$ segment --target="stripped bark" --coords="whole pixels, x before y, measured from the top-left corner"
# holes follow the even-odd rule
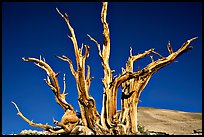
[[[34,62],[35,65],[44,70],[47,74],[47,79],[44,79],[44,80],[49,87],[50,87],[53,92],[55,96],[56,102],[66,111],[67,109],[74,110],[73,106],[67,103],[65,99],[66,99],[66,93],[60,93],[60,88],[57,77],[59,74],[60,73],[55,73],[52,69],[46,62],[41,59],[41,57],[40,55],[40,59],[34,58],[30,58],[26,59],[23,57],[22,59],[26,62]]]
[[[77,88],[78,92],[78,101],[80,108],[83,125],[86,126],[91,129],[95,132],[102,133],[101,129],[99,127],[100,116],[96,108],[96,104],[94,98],[90,95],[89,91],[92,78],[90,76],[90,68],[88,65],[87,76],[86,76],[85,72],[85,62],[89,55],[89,46],[85,45],[86,50],[84,55],[82,55],[83,45],[82,45],[81,49],[79,48],[78,47],[77,41],[74,30],[71,26],[69,21],[68,14],[67,16],[66,12],[64,16],[57,8],[57,11],[63,18],[67,24],[69,31],[70,29],[71,35],[72,36],[67,36],[71,39],[74,46],[75,56],[76,56],[77,70],[75,71],[73,67],[73,65],[70,59],[65,56],[59,57],[61,56],[56,56],[60,59],[68,62],[70,66],[71,71],[76,81]]]
[[[189,48],[189,44],[193,41],[198,37],[196,37],[189,40],[182,45],[181,48],[174,52],[173,51],[171,47],[170,43],[168,43],[167,47],[169,51],[169,56],[165,57],[163,57],[152,49],[148,51],[146,51],[142,54],[139,54],[135,56],[132,56],[132,52],[131,54],[126,65],[126,71],[129,72],[133,72],[133,62],[144,57],[149,54],[152,53],[159,55],[161,58],[156,61],[153,61],[143,69],[137,72],[142,72],[137,78],[131,79],[123,83],[122,88],[123,88],[122,101],[122,115],[123,119],[126,119],[126,126],[128,133],[135,134],[138,132],[137,123],[137,107],[140,95],[152,76],[152,75],[165,66],[166,66],[171,63],[179,56],[185,52],[193,48],[190,46]]]
[[[169,54],[166,58],[153,50],[155,49],[150,49],[138,55],[132,55],[132,47],[130,50],[130,55],[126,64],[126,69],[122,68],[122,73],[118,76],[113,77],[114,70],[111,69],[109,64],[110,52],[110,33],[108,24],[106,20],[108,2],[103,2],[101,14],[101,20],[103,28],[103,47],[101,51],[101,45],[93,38],[89,34],[88,36],[92,41],[96,43],[98,49],[98,53],[101,60],[104,76],[102,80],[103,86],[103,97],[101,115],[98,112],[96,108],[96,102],[89,92],[92,79],[89,65],[86,72],[85,65],[86,61],[89,56],[89,45],[83,45],[79,49],[74,30],[70,24],[69,18],[67,14],[63,14],[56,8],[57,11],[63,19],[64,19],[71,34],[67,36],[72,40],[76,61],[76,70],[74,69],[72,61],[64,55],[56,57],[66,62],[69,64],[70,70],[75,79],[78,93],[78,103],[80,108],[82,123],[85,128],[83,129],[89,129],[96,134],[137,134],[138,130],[137,125],[137,106],[141,93],[148,83],[152,76],[154,74],[162,68],[173,62],[178,57],[193,48],[189,44],[198,37],[196,37],[186,41],[178,50],[174,52],[169,41],[167,47]],[[57,77],[59,73],[55,73],[49,65],[45,61],[45,59],[42,60],[40,55],[40,59],[34,58],[21,58],[26,62],[34,62],[37,66],[46,71],[47,75],[47,79],[45,79],[46,84],[50,87],[54,94],[56,101],[65,111],[60,122],[53,119],[55,125],[62,127],[60,128],[56,128],[46,124],[36,124],[24,117],[14,102],[13,103],[18,111],[18,115],[24,119],[28,123],[32,126],[39,127],[43,129],[57,134],[70,133],[77,125],[80,121],[76,115],[76,112],[72,106],[66,102],[66,85],[65,74],[63,79],[64,85],[63,93],[61,93]],[[152,62],[147,65],[147,66],[140,70],[134,72],[133,66],[134,62],[149,55]],[[120,114],[117,110],[117,100],[118,88],[122,85],[121,112]],[[153,55],[161,57],[155,61]],[[85,46],[85,53],[83,56],[83,46]]]

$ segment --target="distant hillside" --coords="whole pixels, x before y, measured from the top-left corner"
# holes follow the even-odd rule
[[[142,126],[144,126],[144,128],[150,131],[160,132],[164,132],[169,134],[171,135],[172,134],[176,135],[177,134],[181,135],[182,134],[192,134],[194,130],[198,131],[198,130],[202,132],[202,113],[194,113],[179,111],[163,109],[159,109],[146,107],[138,107],[138,124]]]

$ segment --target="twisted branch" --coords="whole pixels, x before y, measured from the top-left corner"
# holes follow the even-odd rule
[[[78,46],[74,31],[69,22],[69,19],[67,14],[65,12],[65,15],[61,14],[59,10],[57,8],[57,12],[63,17],[66,22],[71,33],[71,36],[67,36],[71,39],[74,46],[75,53],[77,66],[77,71],[74,70],[71,60],[65,56],[59,57],[60,56],[56,56],[62,60],[66,61],[69,63],[70,67],[72,73],[75,78],[78,92],[78,101],[81,112],[82,121],[83,125],[93,129],[94,132],[99,129],[94,129],[93,126],[95,122],[95,121],[99,119],[99,115],[94,115],[97,113],[98,113],[96,109],[96,104],[90,102],[95,102],[95,100],[90,96],[89,91],[90,85],[92,78],[90,78],[90,67],[88,66],[87,78],[85,75],[85,62],[86,60],[89,56],[89,46],[87,45],[83,45],[83,43],[81,48],[78,48]],[[85,53],[83,56],[82,54],[83,46],[85,46]]]
[[[71,39],[74,46],[75,56],[76,54],[76,59],[80,58],[79,57],[79,53],[77,41],[76,39],[74,29],[71,27],[68,16],[65,12],[65,15],[62,14],[58,9],[57,7],[56,9],[57,11],[65,21],[70,31],[71,35],[72,36],[67,35],[69,36],[67,37]]]
[[[32,121],[31,121],[22,114],[15,102],[12,101],[12,105],[13,103],[18,112],[17,111],[17,115],[18,115],[30,125],[34,127],[38,127],[43,129],[47,131],[52,131],[50,132],[54,133],[54,127],[49,125],[46,123],[45,125],[41,124],[42,123],[37,124]]]
[[[74,77],[76,77],[76,71],[75,71],[71,60],[67,57],[63,55],[62,57],[58,56],[56,57],[58,58],[69,63],[71,72]]]
[[[56,99],[56,101],[64,110],[71,109],[69,110],[74,110],[74,107],[73,109],[72,105],[68,104],[65,100],[65,95],[67,94],[62,93],[61,95],[60,91],[60,87],[58,81],[58,79],[56,78],[59,73],[55,73],[49,65],[45,62],[41,60],[34,58],[27,58],[29,59],[21,58],[26,62],[35,62],[33,63],[42,69],[45,70],[48,76],[47,77],[47,81],[45,78],[44,80],[49,87],[50,87],[54,94]]]

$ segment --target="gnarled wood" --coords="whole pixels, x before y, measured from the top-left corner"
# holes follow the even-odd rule
[[[31,126],[41,128],[47,131],[49,131],[53,133],[60,134],[67,132],[63,129],[57,130],[56,131],[54,127],[49,125],[46,123],[45,125],[41,124],[42,123],[37,124],[32,121],[31,121],[22,114],[15,102],[12,101],[12,102],[16,108],[18,112],[17,111],[17,115],[18,115],[24,120]]]
[[[90,66],[87,66],[87,72],[85,66],[86,61],[89,56],[89,45],[82,45],[81,49],[78,46],[74,30],[71,25],[67,13],[63,14],[56,8],[57,11],[63,19],[64,19],[71,34],[67,36],[72,40],[76,61],[76,70],[74,69],[72,61],[64,55],[56,57],[66,62],[69,64],[70,70],[76,81],[78,96],[78,102],[81,114],[81,119],[77,117],[76,112],[72,106],[66,102],[66,86],[65,73],[63,80],[64,88],[61,94],[57,77],[60,73],[55,73],[50,66],[46,63],[44,57],[43,59],[31,58],[21,58],[26,62],[34,62],[37,66],[46,71],[47,75],[47,79],[44,80],[54,93],[56,101],[65,111],[60,122],[53,119],[55,125],[61,128],[56,128],[46,124],[37,124],[24,117],[15,103],[13,103],[18,111],[19,116],[32,126],[38,127],[57,134],[68,133],[76,133],[76,130],[79,129],[78,124],[85,129],[87,129],[87,133],[102,134],[137,134],[138,130],[137,125],[137,107],[139,99],[141,93],[148,83],[152,76],[154,74],[162,68],[173,62],[178,57],[193,48],[189,44],[194,40],[198,38],[196,37],[186,41],[177,51],[173,51],[169,40],[167,47],[169,54],[166,58],[158,53],[152,48],[140,54],[134,55],[132,53],[132,47],[130,50],[130,55],[127,61],[126,66],[122,71],[120,75],[113,77],[114,70],[111,70],[109,63],[110,53],[110,33],[108,24],[106,20],[108,3],[103,1],[102,5],[101,16],[101,20],[103,28],[103,47],[101,51],[101,45],[93,38],[87,34],[88,37],[97,45],[99,57],[100,57],[102,64],[104,76],[102,80],[103,86],[103,97],[101,115],[98,112],[96,108],[96,102],[89,92],[92,79]],[[145,67],[134,72],[133,67],[134,62],[147,56],[150,56],[151,62]],[[122,93],[121,104],[122,110],[117,112],[117,100],[118,88],[122,85]],[[161,57],[155,61],[153,54]],[[83,47],[85,47],[85,52],[83,56]]]
[[[78,100],[80,108],[83,125],[88,127],[92,129],[95,132],[101,132],[96,123],[99,123],[99,119],[100,117],[97,111],[95,102],[94,98],[90,96],[89,91],[92,78],[90,76],[90,68],[88,65],[87,77],[85,74],[85,62],[89,55],[89,46],[85,45],[85,54],[83,55],[82,56],[83,44],[80,50],[78,47],[78,46],[74,30],[71,26],[69,21],[68,14],[67,16],[66,12],[64,16],[57,8],[57,11],[63,18],[66,22],[69,30],[70,30],[71,34],[71,36],[67,36],[71,39],[74,46],[74,48],[76,59],[77,67],[77,71],[74,70],[73,65],[70,59],[65,56],[60,57],[59,55],[58,58],[68,62],[70,66],[71,71],[76,81],[77,88],[78,92]]]
[[[150,79],[152,75],[165,66],[173,62],[177,57],[190,49],[192,49],[192,47],[188,47],[191,41],[195,40],[198,37],[196,37],[189,40],[182,45],[180,49],[179,49],[175,52],[174,53],[171,47],[170,49],[170,43],[168,43],[168,48],[170,55],[166,57],[162,57],[159,53],[156,54],[163,58],[161,58],[156,61],[154,61],[145,67],[145,68],[137,72],[143,72],[139,74],[137,78],[131,79],[122,84],[123,91],[122,104],[122,116],[125,120],[126,118],[126,127],[130,129],[126,129],[129,133],[135,134],[138,132],[137,127],[137,106],[140,95]],[[133,72],[133,62],[134,62],[138,59],[145,57],[146,55],[152,52],[152,53],[157,53],[151,49],[152,51],[150,52],[150,50],[143,53],[144,54],[139,54],[135,56],[132,56],[132,52],[131,54],[126,65],[126,71],[129,72]],[[126,97],[128,93],[129,97],[127,99]]]
[[[71,109],[69,110],[73,110],[75,109],[71,106],[73,105],[68,104],[65,99],[66,97],[66,93],[60,93],[60,87],[58,82],[57,75],[60,73],[55,73],[49,65],[44,61],[40,59],[40,60],[36,58],[27,58],[29,59],[21,58],[26,62],[34,62],[35,65],[46,71],[47,75],[48,75],[46,80],[45,78],[44,80],[49,87],[50,87],[53,92],[55,96],[56,101],[64,110]]]

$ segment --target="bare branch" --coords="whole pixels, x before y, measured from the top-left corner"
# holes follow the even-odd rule
[[[153,53],[159,56],[161,57],[159,58],[165,58],[163,56],[158,53],[154,51],[150,51]]]
[[[87,75],[86,79],[89,79],[90,77],[90,66],[88,64],[87,69]]]
[[[130,47],[130,57],[132,57],[132,47]]]
[[[56,8],[57,11],[65,21],[67,25],[69,30],[70,30],[71,36],[67,36],[72,40],[72,44],[73,42],[75,52],[76,58],[79,58],[79,53],[77,41],[76,39],[74,29],[71,27],[68,16],[65,12],[65,16]]]
[[[107,11],[107,2],[103,2],[103,4],[101,14],[101,20],[103,27],[103,34],[104,38],[103,45],[103,49],[102,52],[100,48],[100,44],[98,44],[98,42],[89,35],[88,36],[91,40],[95,42],[98,47],[99,56],[101,57],[103,70],[104,70],[104,78],[102,79],[103,85],[104,83],[104,88],[105,92],[108,92],[110,83],[111,83],[112,79],[112,72],[109,66],[110,47],[110,36],[108,24],[106,21]],[[105,107],[104,109],[106,109]],[[103,112],[105,112],[104,110]]]
[[[57,94],[61,94],[59,93],[60,89],[57,78],[56,79],[56,74],[49,65],[41,60],[34,58],[27,58],[29,59],[21,58],[26,62],[34,62],[34,64],[46,71],[47,74],[51,79],[53,83],[53,85],[57,90],[58,93],[54,93]]]
[[[69,63],[71,72],[74,77],[76,77],[76,71],[75,71],[71,60],[67,57],[63,55],[62,57],[58,56],[55,56],[58,58],[64,61],[67,61]]]
[[[83,42],[82,45],[80,49],[79,50],[79,54],[82,55],[83,47]]]
[[[66,75],[64,73],[63,81],[64,85],[63,94],[65,94],[66,90]]]
[[[174,53],[173,52],[173,50],[171,46],[170,41],[169,41],[167,45],[167,48],[170,54]]]
[[[82,47],[80,50],[78,47],[77,41],[75,36],[74,29],[71,27],[68,16],[65,12],[65,15],[60,14],[64,19],[66,22],[71,33],[71,36],[67,36],[71,39],[74,46],[75,56],[76,56],[77,70],[75,73],[71,60],[66,57],[67,56],[57,57],[63,60],[68,62],[70,65],[70,67],[71,71],[75,78],[77,85],[78,94],[79,106],[81,111],[82,121],[85,126],[91,127],[93,124],[94,120],[93,120],[88,117],[94,116],[92,117],[95,119],[99,118],[99,116],[95,116],[96,111],[97,112],[95,104],[93,105],[95,106],[90,106],[89,100],[91,96],[89,95],[89,91],[88,91],[90,83],[91,78],[86,81],[85,72],[85,62],[89,55],[89,48],[87,45],[86,48],[85,54],[86,55],[82,56]],[[59,11],[58,9],[58,13],[60,13]]]
[[[147,71],[148,71],[152,73],[154,73],[158,71],[158,70],[171,63],[171,62],[175,62],[173,61],[182,54],[186,52],[190,49],[192,49],[192,46],[188,47],[190,43],[191,42],[196,39],[198,38],[196,37],[194,38],[193,38],[184,43],[177,51],[172,53],[168,56],[164,58],[160,59],[157,59],[159,60],[153,62],[148,65],[142,70]]]
[[[57,12],[61,15],[62,18],[64,18],[64,15],[57,9],[59,8],[56,8]]]
[[[46,77],[49,79],[46,80],[45,78],[44,80],[46,83],[51,89],[53,91],[54,91],[56,94],[57,90],[52,84],[49,78],[50,77]]]
[[[104,31],[103,29],[103,33],[104,39],[103,45],[103,49],[102,54],[104,61],[104,62],[108,62],[110,54],[110,34],[108,24],[106,21],[107,12],[107,8],[108,4],[107,2],[103,2],[103,5],[101,13],[101,19]]]
[[[93,38],[88,34],[87,35],[90,39],[91,40],[95,42],[98,48],[98,53],[101,58],[102,58],[101,49],[100,48],[100,44]]]
[[[35,65],[42,69],[46,71],[47,75],[50,75],[48,70],[43,66],[42,66],[38,63],[36,63],[34,62]]]
[[[153,47],[152,49],[148,49],[150,50],[143,52],[145,53],[139,54],[134,56],[130,56],[130,58],[132,61],[133,62],[137,61],[139,59],[143,58],[149,54],[153,51],[154,51]],[[129,52],[132,52],[132,48],[131,51]],[[132,53],[130,54],[132,55]]]
[[[188,41],[184,43],[181,47],[181,48],[185,47],[184,48],[188,46],[192,41],[198,38],[199,37],[195,37],[193,38],[189,39],[191,40],[186,40]]]
[[[85,50],[85,55],[82,57],[86,60],[89,56],[89,48],[91,48],[87,45],[85,45],[86,51]]]
[[[139,99],[141,93],[147,84],[153,74],[157,72],[160,69],[174,61],[178,56],[192,48],[193,47],[188,47],[191,41],[195,40],[197,38],[196,37],[189,40],[182,45],[181,48],[174,52],[173,51],[170,45],[170,43],[167,47],[169,51],[170,55],[166,57],[163,57],[158,53],[152,50],[151,52],[160,56],[161,58],[155,61],[154,62],[153,56],[149,56],[152,60],[152,62],[143,69],[133,73],[127,73],[123,73],[116,79],[115,80],[115,85],[113,84],[116,88],[117,89],[121,83],[125,83],[121,86],[123,87],[123,93],[127,91],[130,95],[131,91],[136,91],[131,95],[126,98],[122,97],[123,117],[122,121],[126,120],[126,125],[128,129],[127,131],[132,130],[130,133],[136,133],[137,131],[137,120],[135,116],[137,115],[136,109]],[[127,69],[131,72],[133,71],[133,64],[131,64],[132,61],[130,56],[128,64],[132,67],[125,68],[127,72]],[[126,111],[129,107],[133,110],[129,112],[128,111],[128,116]]]
[[[153,63],[154,61],[153,56],[150,56],[150,57],[152,61]]]
[[[17,115],[21,112],[20,111],[18,107],[15,102],[12,101],[12,102],[16,108],[18,112]]]
[[[45,58],[43,58],[43,61],[46,62]]]
[[[38,127],[48,131],[50,131],[50,128],[52,130],[55,128],[47,124],[44,125],[40,123],[38,124],[34,123],[24,116],[20,111],[18,107],[15,102],[12,101],[12,105],[13,103],[16,108],[18,112],[17,111],[17,115],[18,115],[30,125],[34,127]]]
[[[61,94],[60,91],[60,87],[58,81],[59,80],[55,77],[59,74],[57,73],[55,73],[49,65],[45,62],[41,60],[34,58],[27,58],[29,59],[21,58],[26,62],[33,62],[39,67],[45,70],[48,76],[47,77],[47,81],[45,78],[44,80],[49,87],[50,87],[54,94],[56,98],[57,103],[65,110],[67,109],[71,109],[72,111],[73,107],[65,101],[65,96],[62,96],[65,94]]]

